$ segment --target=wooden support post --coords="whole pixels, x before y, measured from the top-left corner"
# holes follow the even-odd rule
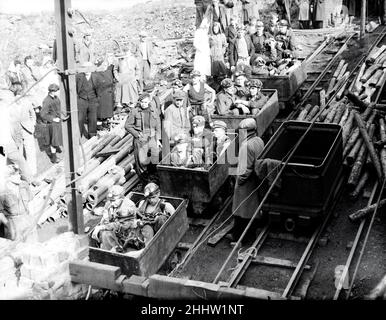
[[[58,64],[60,77],[60,96],[62,112],[71,117],[62,125],[65,162],[66,189],[66,193],[72,197],[68,204],[68,209],[70,226],[70,230],[77,234],[84,234],[83,210],[82,198],[77,189],[77,182],[74,182],[79,165],[79,158],[77,157],[80,141],[77,101],[76,84],[75,74],[65,74],[65,70],[73,70],[75,66],[74,55],[74,46],[71,27],[71,0],[55,0],[56,39],[57,39]]]
[[[366,12],[367,0],[362,0],[361,3],[361,17],[360,34],[360,38],[363,39],[365,35],[366,19]]]
[[[376,170],[377,175],[380,180],[382,179],[383,175],[380,162],[374,147],[369,137],[362,119],[359,114],[355,111],[354,112],[354,116],[361,134],[364,141],[367,147],[368,151],[373,163]]]

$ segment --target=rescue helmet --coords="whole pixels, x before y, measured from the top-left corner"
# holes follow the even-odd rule
[[[239,125],[239,129],[246,129],[247,131],[251,130],[255,130],[257,129],[256,122],[253,118],[245,118],[247,119],[242,120]]]
[[[108,191],[108,198],[119,197],[123,197],[124,195],[124,188],[122,186],[118,185],[113,185],[115,186],[110,187]]]
[[[144,193],[145,197],[151,197],[160,193],[160,188],[156,183],[152,182],[149,182],[144,188]]]

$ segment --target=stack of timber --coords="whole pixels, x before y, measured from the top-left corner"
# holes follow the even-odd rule
[[[79,147],[80,168],[76,174],[78,183],[78,190],[82,195],[84,206],[84,213],[93,210],[106,199],[108,188],[115,184],[123,185],[126,193],[132,190],[138,182],[138,178],[133,169],[134,161],[132,142],[132,136],[124,131],[124,124],[127,117],[123,117],[117,121],[113,127],[99,133],[99,137],[94,137],[88,140]],[[36,179],[41,182],[40,186],[34,190],[34,198],[29,204],[31,214],[35,217],[39,217],[38,224],[41,225],[46,222],[52,222],[62,217],[67,217],[67,205],[71,195],[66,194],[66,180],[64,172],[64,162],[63,161],[53,166],[43,174]]]
[[[319,105],[313,106],[309,103],[298,113],[296,120],[309,122],[313,121],[339,124],[343,129],[343,148],[344,164],[349,171],[347,184],[352,191],[350,195],[355,200],[361,193],[371,177],[375,175],[380,181],[386,174],[386,131],[385,127],[386,119],[384,112],[377,109],[375,103],[377,98],[375,94],[383,89],[386,79],[386,46],[374,48],[360,69],[354,81],[348,86],[349,75],[346,62],[341,60],[333,75],[327,90],[321,90]],[[326,101],[334,97],[327,107]]]

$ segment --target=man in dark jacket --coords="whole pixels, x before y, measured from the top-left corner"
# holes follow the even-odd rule
[[[99,105],[98,84],[98,80],[95,74],[96,73],[87,72],[83,73],[77,74],[76,79],[77,90],[78,100],[78,114],[79,120],[80,134],[85,136],[88,140],[89,139],[97,134],[97,112]],[[93,66],[93,64],[89,62],[83,63],[83,67],[89,68]],[[86,122],[88,126],[88,130],[86,130],[85,126]]]
[[[234,43],[230,44],[230,54],[229,59],[232,73],[234,71],[237,64],[241,63],[250,64],[250,58],[254,53],[254,47],[251,40],[250,36],[245,33],[245,27],[242,26],[238,31],[238,36]]]
[[[132,109],[126,121],[125,126],[126,131],[127,131],[133,135],[134,154],[136,166],[136,170],[141,179],[146,179],[146,171],[149,164],[157,165],[159,161],[159,152],[162,145],[160,141],[161,139],[161,128],[160,119],[157,111],[150,107],[151,98],[149,94],[145,93],[139,97],[138,104],[134,109]]]
[[[290,29],[287,21],[282,19],[279,23],[279,33],[276,35],[275,40],[277,42],[276,46],[278,58],[280,59],[285,58],[291,56],[296,57],[297,55],[297,47],[295,37],[293,33],[292,29]]]
[[[211,10],[212,8],[210,23],[210,32],[212,32],[214,23],[217,22],[219,23],[221,27],[221,31],[225,34],[229,25],[229,21],[230,17],[228,15],[226,8],[223,4],[221,4],[219,0],[212,0],[212,5]]]
[[[241,235],[259,205],[259,200],[257,190],[258,182],[258,178],[255,172],[255,163],[259,157],[264,148],[264,142],[256,135],[256,121],[252,118],[248,118],[239,123],[239,130],[246,132],[246,138],[242,143],[239,150],[239,155],[236,182],[233,199],[232,211],[234,215],[234,226],[230,234],[231,241],[236,241]],[[261,218],[258,214],[257,217]]]
[[[256,54],[263,56],[268,60],[276,60],[277,56],[276,43],[274,40],[273,36],[271,36],[268,32],[264,32],[264,25],[262,21],[257,21],[256,26],[256,32],[252,37],[252,42],[254,46],[255,51],[255,55]],[[255,60],[254,57],[251,59]]]
[[[57,157],[57,149],[63,145],[62,131],[61,118],[61,112],[60,99],[58,98],[59,90],[59,86],[55,84],[51,84],[48,88],[48,93],[47,97],[43,100],[42,107],[40,114],[41,118],[44,122],[48,124],[48,135],[47,139],[50,143],[50,153],[49,155],[53,163],[57,163],[60,161]]]

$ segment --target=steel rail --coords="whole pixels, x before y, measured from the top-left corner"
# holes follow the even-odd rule
[[[334,197],[333,201],[334,201],[328,213],[323,221],[316,229],[307,245],[306,249],[304,251],[302,256],[297,265],[295,270],[292,275],[285,289],[282,294],[282,298],[288,299],[295,289],[297,284],[308,261],[311,256],[316,245],[334,210],[337,204],[341,194],[342,188],[341,190],[344,178],[343,174],[337,184],[337,191]]]
[[[229,206],[231,203],[233,198],[233,194],[228,197],[224,203],[223,207],[221,209],[209,222],[194,242],[188,251],[185,255],[183,259],[183,260],[167,275],[173,277],[177,270],[178,270],[184,265],[189,262],[193,255],[192,253],[193,253],[197,245],[201,240],[214,223],[225,211]]]
[[[381,199],[386,183],[386,179],[384,177],[383,181],[377,201],[376,206],[372,215],[366,234],[358,259],[353,275],[352,280],[346,295],[347,300],[350,296],[356,277],[364,253],[372,227],[375,220],[375,217],[378,211]]]
[[[350,251],[349,255],[347,259],[342,273],[337,287],[334,295],[333,300],[337,300],[339,298],[341,291],[342,290],[344,281],[348,273],[349,269],[350,266],[354,257],[356,249],[359,243],[361,236],[366,220],[367,219],[363,219],[361,222],[356,234],[353,245]],[[370,198],[369,197],[368,205],[371,205],[375,196],[376,191],[378,187],[378,183],[377,181],[374,185]]]
[[[252,259],[251,255],[246,255],[243,259],[241,263],[239,263],[236,269],[232,274],[228,282],[228,286],[231,287],[235,287],[240,281],[250,264]],[[250,248],[254,248],[255,252],[258,252],[265,241],[266,240],[269,233],[269,228],[270,228],[269,224],[267,224],[260,233]]]
[[[363,219],[360,224],[357,231],[356,236],[354,240],[354,244],[350,251],[350,253],[347,260],[341,276],[336,290],[333,299],[335,300],[339,299],[340,294],[343,287],[343,282],[347,275],[353,259],[354,255],[359,243],[359,240],[361,236],[367,219]],[[381,41],[386,35],[386,28],[384,28],[370,48],[367,55],[361,59],[361,61],[358,65],[362,64],[367,57],[370,53]],[[359,257],[357,263],[349,289],[346,299],[348,299],[353,285],[355,280],[355,278],[365,247],[365,243],[364,243]],[[376,182],[370,198],[368,204],[370,205],[375,195],[375,192],[380,182]],[[384,85],[384,82],[377,95],[375,103],[379,98],[381,93]],[[385,176],[380,193],[379,197],[381,197],[382,191],[386,183]],[[374,218],[378,208],[379,203],[377,202],[376,210],[375,208],[372,218]],[[368,236],[371,229],[372,223],[370,223],[367,235]],[[367,236],[366,239],[367,242]]]

